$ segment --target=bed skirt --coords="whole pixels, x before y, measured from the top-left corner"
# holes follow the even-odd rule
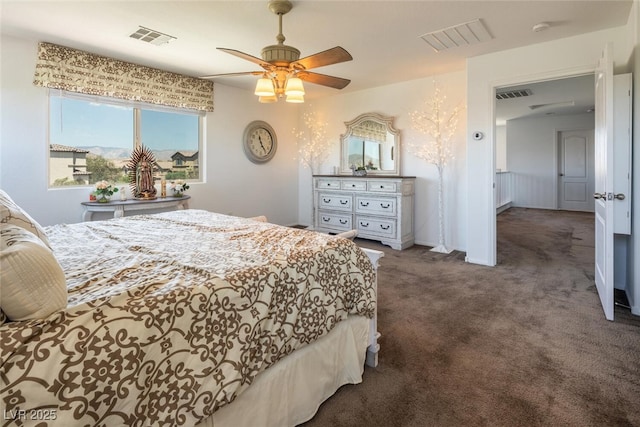
[[[257,425],[277,427],[294,426],[309,420],[315,415],[321,403],[335,393],[340,386],[347,384],[356,384],[361,382],[369,336],[369,327],[370,319],[360,316],[352,316],[337,325],[330,333],[317,341],[296,351],[257,376],[253,384],[240,395],[230,404],[224,407],[195,427],[253,427]]]

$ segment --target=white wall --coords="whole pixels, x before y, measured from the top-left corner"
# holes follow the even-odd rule
[[[569,130],[585,130],[594,128],[594,113],[584,114],[544,117],[522,118],[507,121],[507,169],[512,172],[513,180],[513,191],[512,196],[513,206],[534,208],[553,209],[558,208],[557,197],[557,171],[558,153],[556,137],[558,131]]]
[[[297,151],[291,130],[296,124],[299,106],[285,103],[267,105],[258,103],[256,97],[250,92],[215,84],[215,111],[207,114],[206,122],[207,130],[204,150],[206,182],[193,184],[188,193],[192,196],[191,207],[242,216],[266,215],[271,222],[290,225],[298,222],[298,184]],[[41,224],[71,223],[80,221],[82,212],[80,203],[88,199],[92,187],[55,189],[47,189],[47,154],[48,150],[47,131],[47,90],[32,84],[37,48],[37,42],[2,36],[1,43],[0,107],[1,111],[0,150],[0,187]],[[242,137],[245,126],[252,120],[265,120],[273,126],[278,136],[278,150],[273,160],[264,165],[255,165],[245,157],[242,147]]]
[[[305,108],[315,112],[319,120],[329,123],[327,134],[334,139],[334,148],[321,173],[332,173],[333,166],[340,165],[340,135],[346,131],[344,122],[352,120],[362,113],[373,112],[395,117],[394,126],[401,132],[401,174],[407,176],[416,176],[415,217],[415,240],[417,244],[432,246],[438,245],[438,220],[437,171],[435,167],[411,155],[408,143],[424,140],[424,136],[412,129],[409,113],[417,110],[421,111],[425,110],[424,102],[433,95],[435,80],[449,103],[444,107],[450,110],[460,102],[464,107],[466,81],[464,71],[444,75],[391,85],[353,93],[341,94],[309,103]],[[453,150],[455,158],[445,169],[446,243],[451,249],[466,250],[465,214],[466,210],[466,191],[465,116],[464,111],[460,117],[456,136],[453,140]],[[309,224],[311,220],[311,190],[310,173],[308,169],[300,168],[300,203],[299,210],[301,223]]]
[[[467,60],[467,130],[467,203],[469,207],[467,219],[467,260],[474,263],[489,265],[496,265],[496,242],[495,209],[493,194],[493,186],[495,166],[495,124],[494,120],[495,106],[495,87],[570,76],[594,71],[603,46],[609,41],[614,42],[614,59],[617,64],[626,64],[629,50],[625,26],[611,29],[476,57]],[[482,131],[486,136],[482,141],[474,141],[469,134],[476,131]]]

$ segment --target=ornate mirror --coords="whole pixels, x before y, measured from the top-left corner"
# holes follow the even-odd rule
[[[400,175],[400,132],[393,127],[393,117],[386,117],[376,113],[365,113],[353,120],[345,123],[347,132],[341,136],[341,174],[376,175]]]

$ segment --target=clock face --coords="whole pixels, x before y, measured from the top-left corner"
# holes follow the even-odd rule
[[[255,163],[263,163],[271,159],[275,154],[277,143],[275,132],[266,122],[256,121],[249,124],[245,130],[244,141],[243,140],[245,153],[250,160]]]
[[[255,155],[259,157],[263,157],[269,154],[273,147],[273,139],[271,135],[267,129],[261,128],[257,128],[251,133],[249,143],[249,148]]]

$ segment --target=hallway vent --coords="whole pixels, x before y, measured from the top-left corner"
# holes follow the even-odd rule
[[[529,89],[523,89],[521,90],[513,90],[504,92],[496,93],[496,99],[500,100],[517,98],[524,97],[532,95],[532,91]]]

